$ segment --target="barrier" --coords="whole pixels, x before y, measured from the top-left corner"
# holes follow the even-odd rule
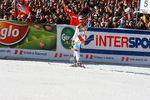
[[[150,33],[149,31],[139,30],[119,29],[115,29],[99,28],[89,28],[86,33],[86,38],[87,36],[86,43],[80,46],[82,47],[80,49],[81,53],[81,59],[84,61],[88,61],[102,63],[107,63],[126,64],[130,64],[149,65],[150,55]],[[69,41],[72,36],[72,34],[67,34],[67,31],[75,30],[75,27],[69,26],[60,25],[58,26],[57,27],[57,50],[61,51],[65,54],[71,55],[72,53],[69,48],[70,44],[65,42]],[[68,30],[66,31],[63,30]],[[63,37],[65,36],[66,38]]]
[[[75,31],[75,27],[74,26],[66,25],[51,25],[43,24],[25,23],[13,21],[0,21],[0,58],[12,57],[17,58],[31,58],[36,59],[59,60],[63,60],[69,61],[72,56],[73,52],[71,49],[70,51],[71,41]],[[137,30],[119,29],[95,28],[89,28],[86,33],[86,37],[87,37],[85,44],[82,44],[80,50],[81,48],[81,60],[90,62],[105,63],[127,64],[131,64],[150,65],[150,33],[149,31]],[[23,29],[21,28],[24,27]]]

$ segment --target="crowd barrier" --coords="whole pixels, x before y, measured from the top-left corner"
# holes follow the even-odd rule
[[[44,24],[26,23],[14,21],[0,21],[0,58],[17,58],[22,59],[20,58],[33,59],[54,60],[65,61],[69,61],[72,56],[73,52],[70,48],[71,46],[71,41],[75,31],[75,27],[74,26],[66,25],[54,25]],[[101,63],[125,64],[129,64],[136,65],[134,64],[143,65],[150,65],[150,32],[148,31],[140,30],[118,29],[96,28],[89,28],[86,33],[86,43],[81,45],[81,60],[83,61]]]

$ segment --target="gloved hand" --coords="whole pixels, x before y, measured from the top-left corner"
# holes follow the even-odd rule
[[[75,43],[73,39],[71,45],[72,43],[72,47]]]

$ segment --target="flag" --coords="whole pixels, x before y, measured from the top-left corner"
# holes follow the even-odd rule
[[[126,0],[126,2],[125,0],[126,4],[130,4],[131,5],[132,4],[132,0]]]
[[[126,20],[129,20],[134,17],[133,10],[130,6],[126,8],[125,11],[126,15],[125,13]]]
[[[133,12],[128,12],[130,13],[126,13],[125,16],[126,20],[129,20],[133,18]]]
[[[16,4],[17,12],[16,10],[17,15],[27,15],[31,12],[32,8],[33,7],[28,7],[30,6],[26,5],[24,1],[26,0],[16,0]]]

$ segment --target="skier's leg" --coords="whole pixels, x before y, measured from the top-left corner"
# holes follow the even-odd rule
[[[76,64],[77,66],[85,68],[81,61],[80,60],[80,44],[78,47],[78,51],[75,52],[76,56]]]
[[[75,51],[74,54],[75,54],[74,58],[76,62],[75,62],[73,66],[76,67],[82,67],[83,66],[80,60],[80,52],[79,51]]]
[[[71,67],[76,67],[76,62],[77,64],[76,58],[76,54],[74,50],[73,55],[73,65],[72,63]]]
[[[76,61],[76,65],[79,66],[79,64],[78,64],[80,60],[80,44],[77,43],[77,45],[76,43],[74,49],[75,47],[75,53]]]
[[[73,66],[76,67],[77,60],[76,59],[76,52],[74,50],[73,59]]]
[[[73,64],[76,64],[77,62],[76,57],[73,57]]]
[[[76,54],[77,66],[81,66],[80,56],[80,52],[78,52],[80,51],[76,52]]]
[[[79,62],[80,60],[80,53],[81,52],[77,51],[75,53],[76,57],[75,55],[76,59],[76,61]]]
[[[78,45],[76,44],[72,47],[74,48],[73,55],[73,65],[70,66],[75,67],[77,66],[77,60],[78,56],[77,58]]]
[[[74,59],[74,65],[73,63],[72,67],[83,67],[83,66],[80,60],[80,44],[76,43],[78,44],[76,44],[73,46],[74,50],[74,55],[73,53]]]

